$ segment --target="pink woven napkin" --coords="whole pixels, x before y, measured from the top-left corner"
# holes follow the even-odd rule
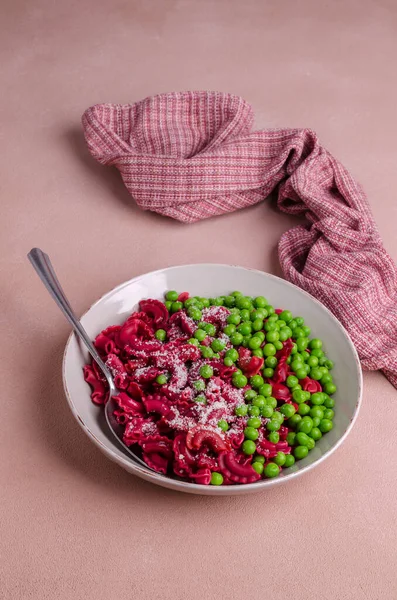
[[[262,201],[277,187],[279,210],[293,214],[305,214],[308,224],[291,229],[282,236],[279,243],[279,258],[285,277],[323,302],[345,326],[355,343],[364,369],[381,369],[393,385],[397,388],[397,270],[383,246],[364,193],[345,168],[320,145],[314,132],[308,129],[280,129],[252,131],[253,110],[242,98],[228,94],[212,92],[187,92],[158,95],[131,105],[102,104],[91,107],[83,115],[84,134],[91,153],[101,164],[117,166],[127,188],[140,207],[186,222],[191,222],[243,208]]]

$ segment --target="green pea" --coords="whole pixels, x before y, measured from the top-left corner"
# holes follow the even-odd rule
[[[204,404],[207,404],[207,400],[205,396],[206,395],[201,394],[197,396],[196,397],[194,400],[196,402]]]
[[[165,330],[163,329],[159,329],[155,332],[155,336],[159,341],[163,341],[165,340],[167,335]]]
[[[298,432],[302,432],[308,434],[311,430],[313,426],[313,422],[310,416],[304,416],[300,422],[298,423],[297,428]]]
[[[295,458],[299,460],[305,458],[308,454],[309,451],[307,446],[296,446],[294,449],[294,454]]]
[[[298,414],[300,414],[302,416],[308,415],[310,412],[310,406],[304,403],[301,403],[298,408]]]
[[[206,323],[204,328],[208,335],[212,337],[215,336],[216,332],[216,328],[213,324],[209,323]]]
[[[189,344],[194,345],[198,347],[200,345],[198,340],[195,338],[190,338],[188,341]]]
[[[231,308],[235,306],[236,301],[234,297],[232,296],[226,296],[224,300],[224,303],[226,307]]]
[[[259,319],[263,321],[268,315],[268,314],[265,308],[260,308],[253,311],[252,311],[250,315],[251,321],[256,321],[254,320]]]
[[[267,358],[266,356],[265,363],[266,367],[273,368],[273,369],[277,366],[278,362],[277,358],[274,356],[268,356]]]
[[[335,393],[337,389],[335,384],[333,383],[326,383],[324,387],[324,392],[328,395],[334,394]]]
[[[242,445],[242,449],[243,453],[247,455],[251,455],[255,453],[256,449],[256,446],[254,441],[248,439],[244,441],[244,442]]]
[[[240,310],[247,309],[247,310],[251,308],[252,307],[252,303],[250,299],[247,297],[238,297],[236,300],[236,305]]]
[[[192,318],[192,319],[196,321],[200,321],[202,317],[202,314],[200,309],[192,307],[188,309],[188,316]]]
[[[330,409],[334,407],[335,405],[335,400],[329,396],[327,395],[325,395],[324,405],[325,407]]]
[[[225,357],[223,362],[225,366],[230,367],[234,366],[234,362],[229,358],[227,358]]]
[[[322,418],[333,421],[334,415],[335,415],[334,410],[330,409],[326,409],[324,412],[324,417]]]
[[[177,291],[173,290],[169,290],[165,295],[165,299],[168,301],[174,302],[177,301],[179,295]]]
[[[314,405],[310,410],[310,416],[313,418],[323,418],[324,412],[324,408],[323,410],[322,406],[318,406]]]
[[[259,395],[252,400],[252,405],[255,406],[259,407],[261,410],[265,405],[266,407],[266,400],[263,396]]]
[[[279,466],[283,466],[285,463],[286,458],[286,454],[285,453],[280,451],[277,454],[273,459],[274,462]]]
[[[279,332],[275,330],[271,330],[266,333],[266,341],[272,343],[273,343],[279,340]]]
[[[312,417],[313,423],[313,428],[318,427],[321,420],[321,418],[319,417]]]
[[[171,311],[172,303],[171,301],[166,301],[165,304],[166,308],[169,312]]]
[[[266,462],[265,459],[266,458],[262,455],[258,454],[253,458],[254,462],[257,462],[263,464]]]
[[[280,438],[280,436],[278,432],[277,431],[273,431],[268,434],[268,439],[271,443],[276,444],[279,442]]]
[[[228,324],[237,325],[240,323],[241,319],[240,314],[233,314],[232,312],[232,314],[228,316],[227,321]]]
[[[295,457],[291,454],[286,454],[286,459],[284,464],[284,468],[287,468],[292,466],[295,462]]]
[[[286,380],[286,383],[289,388],[294,388],[299,382],[298,378],[292,375],[289,375]]]
[[[281,320],[280,316],[276,323],[278,329],[280,330],[282,328],[287,326],[286,322],[282,319]]]
[[[264,356],[273,356],[275,355],[277,350],[276,349],[275,345],[270,343],[266,343],[263,349]]]
[[[316,367],[318,364],[318,358],[314,356],[309,356],[308,360],[307,358],[307,363],[312,369],[312,367]]]
[[[231,359],[234,362],[238,360],[239,356],[238,352],[236,349],[232,348],[225,352],[225,358]]]
[[[300,380],[305,379],[307,375],[307,373],[306,369],[302,367],[296,370],[295,371],[296,377]]]
[[[260,408],[252,405],[248,407],[248,414],[253,417],[258,417],[260,414]]]
[[[326,383],[332,383],[333,381],[333,380],[332,376],[328,373],[323,375],[320,381],[321,385],[324,387]]]
[[[255,296],[253,303],[256,308],[264,308],[266,307],[268,303],[265,297],[261,296],[257,296],[256,298]]]
[[[323,375],[321,370],[318,368],[315,367],[310,370],[310,378],[315,380],[318,381],[322,378]]]
[[[211,298],[209,300],[211,305],[216,306],[222,306],[224,301],[224,297],[220,296],[221,297]]]
[[[258,337],[263,342],[265,339],[265,335],[263,331],[258,331],[254,333],[254,337]]]
[[[294,406],[292,404],[286,403],[280,407],[280,411],[287,419],[291,417],[295,414],[296,411]]]
[[[286,440],[289,446],[293,446],[295,443],[296,437],[296,433],[293,432],[289,432],[287,435],[287,436]]]
[[[302,432],[298,432],[296,435],[295,444],[303,446],[309,446],[310,442],[310,438],[308,434]]]
[[[239,291],[235,291],[230,294],[230,295],[236,298],[236,299],[243,296],[243,293]]]
[[[325,365],[328,370],[332,370],[334,366],[334,363],[330,360],[327,359],[325,363]]]
[[[260,426],[261,428],[261,419],[258,417],[251,417],[247,422],[247,427],[249,428],[253,428],[258,429]]]
[[[250,311],[248,310],[241,310],[240,312],[241,320],[244,322],[250,322]]]
[[[187,309],[196,303],[195,299],[190,297],[184,302],[184,307]]]
[[[321,349],[323,344],[321,340],[317,338],[315,338],[311,340],[309,346],[312,349]]]
[[[235,333],[236,331],[236,326],[231,324],[227,325],[226,325],[223,330],[223,333],[229,337]]]
[[[293,400],[298,404],[304,403],[306,399],[306,395],[304,391],[302,390],[294,390],[292,394]]]
[[[273,419],[274,413],[273,414],[271,419],[266,425],[266,427],[268,431],[277,431],[280,429],[281,425],[280,421]]]
[[[268,315],[272,316],[275,312],[275,310],[273,306],[271,305],[266,305],[265,309],[267,310],[268,314]]]
[[[254,336],[250,338],[248,342],[248,347],[253,350],[256,350],[260,348],[262,343],[262,340],[259,338],[255,336]]]
[[[280,470],[278,465],[277,464],[273,462],[268,462],[264,469],[264,475],[269,478],[273,478],[279,475]]]
[[[280,329],[279,334],[279,338],[281,342],[283,342],[290,338],[292,335],[292,330],[288,327],[284,327]]]
[[[262,474],[264,470],[264,466],[262,463],[255,461],[252,463],[252,467],[258,474]]]
[[[223,484],[223,479],[224,481],[222,474],[221,474],[217,472],[212,472],[211,475],[211,479],[210,481],[211,485],[219,486]]]
[[[269,378],[269,379],[273,377],[274,373],[274,369],[270,368],[265,368],[263,371],[263,373],[264,377]]]
[[[269,321],[269,320],[264,323],[264,330],[267,332],[274,331],[277,329],[276,325],[274,321]]]
[[[226,420],[222,419],[219,421],[218,422],[218,426],[222,431],[226,432],[229,428],[229,426]]]
[[[194,333],[193,335],[197,340],[201,342],[202,341],[207,337],[207,333],[202,329],[197,329]]]
[[[280,314],[280,318],[286,322],[287,323],[288,323],[292,320],[293,316],[291,312],[289,310],[285,310]]]
[[[252,329],[257,332],[261,331],[263,328],[263,320],[259,319],[255,319],[252,324]]]
[[[251,401],[257,396],[257,392],[254,390],[250,389],[245,392],[244,397],[246,400]]]
[[[288,419],[288,425],[292,428],[296,428],[302,419],[302,417],[298,414],[296,412],[293,416]]]
[[[202,380],[196,380],[193,384],[194,389],[198,391],[203,391],[206,389],[206,385],[204,381]]]
[[[322,436],[322,434],[321,430],[317,427],[313,427],[313,428],[309,434],[309,437],[313,439],[314,441],[318,441]]]
[[[274,345],[276,349],[276,351],[284,349],[283,348],[283,343],[280,341],[276,341],[274,344]]]
[[[293,336],[296,340],[300,338],[298,337],[305,337],[304,331],[299,326],[295,328],[293,332]]]
[[[167,383],[168,380],[166,375],[162,374],[161,374],[156,377],[156,381],[159,385],[163,385]]]
[[[312,405],[320,405],[324,404],[325,400],[325,395],[321,392],[317,392],[313,394],[312,393],[310,400]]]
[[[231,343],[235,346],[240,345],[243,341],[243,337],[241,333],[236,332],[236,333],[231,336],[230,339]]]
[[[174,313],[180,311],[183,307],[183,306],[182,302],[176,301],[177,302],[173,302],[171,306],[171,312]]]
[[[322,433],[326,433],[332,430],[333,428],[333,422],[330,420],[325,418],[320,421],[319,428]]]
[[[200,374],[204,379],[208,379],[212,377],[213,375],[213,368],[209,365],[203,365],[200,369]]]
[[[320,349],[312,349],[311,352],[311,356],[314,356],[318,358],[319,359],[324,355],[323,351]]]
[[[237,331],[243,335],[243,336],[247,336],[251,334],[251,324],[246,322],[243,323],[242,323],[237,327]]]
[[[301,355],[296,355],[296,356],[292,362],[291,365],[292,370],[296,372],[299,369],[303,367],[303,362],[300,356]]]
[[[250,378],[250,385],[255,388],[259,388],[264,385],[264,378],[259,375],[255,375]]]
[[[248,382],[247,377],[242,374],[234,374],[232,378],[233,385],[238,388],[242,388],[246,386]]]
[[[304,337],[299,337],[296,342],[297,348],[299,352],[304,352],[306,349],[308,345],[308,339]]]
[[[267,398],[272,396],[272,392],[273,390],[271,385],[267,383],[263,383],[259,388],[259,394],[264,397]]]
[[[277,401],[274,397],[270,396],[271,397],[266,397],[266,404],[271,406],[273,409],[277,407]]]
[[[265,404],[261,409],[261,415],[266,418],[270,418],[272,416],[273,412],[273,408],[269,405],[267,405]]]
[[[302,326],[302,330],[304,331],[306,337],[309,337],[311,332],[311,329],[307,326]]]
[[[262,348],[259,348],[252,351],[253,356],[259,357],[261,358],[263,357],[263,353],[261,349]]]
[[[214,352],[220,352],[224,349],[225,345],[225,342],[219,339],[214,339],[211,344],[211,347]]]
[[[214,357],[214,353],[211,347],[204,346],[200,346],[201,353],[203,357],[204,358],[209,359]]]
[[[241,345],[245,348],[248,348],[249,346],[249,341],[251,338],[251,336],[244,336],[243,339],[243,341]]]
[[[246,415],[247,415],[248,409],[247,405],[243,404],[235,407],[235,411],[234,411],[236,415],[242,417]]]

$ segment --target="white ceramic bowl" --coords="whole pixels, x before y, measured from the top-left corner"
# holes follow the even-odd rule
[[[237,289],[248,295],[265,295],[275,307],[290,309],[294,315],[302,316],[311,328],[313,336],[321,338],[324,342],[327,355],[336,362],[333,374],[338,390],[335,396],[336,406],[333,430],[322,437],[307,457],[281,473],[279,477],[245,485],[223,486],[204,486],[163,477],[132,463],[128,456],[107,429],[102,411],[90,401],[90,390],[83,378],[82,367],[89,359],[88,353],[73,334],[66,344],[63,366],[63,379],[66,396],[73,414],[87,435],[106,456],[133,474],[153,483],[182,492],[210,495],[234,495],[256,492],[272,486],[284,483],[306,472],[327,458],[345,439],[352,427],[357,416],[361,400],[362,388],[362,373],[357,353],[348,335],[340,323],[323,305],[301,289],[275,276],[258,271],[235,266],[211,264],[196,264],[169,268],[149,273],[126,282],[109,292],[93,305],[82,318],[82,322],[92,339],[103,329],[112,324],[121,324],[144,297],[162,299],[165,291],[172,289],[187,291],[192,295],[211,297],[226,294]]]

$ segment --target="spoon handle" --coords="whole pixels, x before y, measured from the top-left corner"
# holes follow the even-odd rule
[[[114,383],[110,372],[98,353],[91,341],[87,333],[76,316],[58,280],[48,255],[38,248],[34,248],[28,253],[28,258],[48,291],[69,322],[80,339],[83,341],[91,355],[103,372],[107,379],[111,390],[115,389]]]

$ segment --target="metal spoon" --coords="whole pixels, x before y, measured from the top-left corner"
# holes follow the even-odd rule
[[[77,336],[83,341],[92,357],[96,362],[105,376],[109,386],[109,397],[105,405],[105,415],[107,424],[117,440],[131,456],[134,462],[136,462],[159,475],[162,475],[153,469],[152,469],[127,446],[122,442],[122,428],[117,422],[113,413],[118,406],[112,397],[119,395],[119,390],[115,386],[112,375],[95,348],[90,339],[87,333],[75,315],[67,298],[64,293],[55,273],[48,255],[38,248],[33,248],[27,256],[43,283],[54,300],[72,326]]]

